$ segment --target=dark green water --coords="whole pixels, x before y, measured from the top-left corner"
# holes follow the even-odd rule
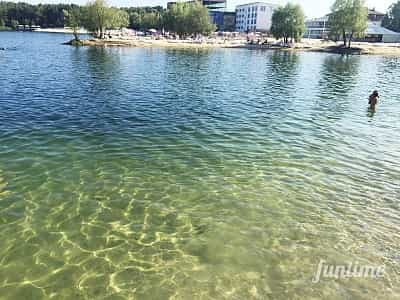
[[[10,48],[0,52],[0,299],[399,299],[400,193],[400,58],[350,57],[313,53],[290,53],[235,50],[186,51],[157,49],[75,48],[60,45],[69,36],[32,33],[0,33],[0,47]],[[311,282],[321,258],[331,264],[354,262],[369,265],[385,265],[387,273],[383,279],[325,279],[316,285]],[[367,113],[367,94],[377,87],[383,96],[375,116]]]

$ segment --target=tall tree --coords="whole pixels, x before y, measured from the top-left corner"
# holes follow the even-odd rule
[[[187,15],[187,29],[188,33],[193,34],[209,34],[213,32],[217,29],[215,25],[212,22],[207,8],[198,1],[194,2],[196,3],[189,4]]]
[[[66,19],[66,23],[73,31],[74,39],[77,43],[80,39],[79,38],[79,29],[81,28],[82,24],[82,18],[83,20],[82,12],[81,8],[77,6],[73,6],[68,10],[64,10],[64,15]]]
[[[188,3],[178,2],[170,7],[167,11],[165,16],[164,23],[165,27],[170,31],[174,32],[181,36],[185,35],[188,33],[186,27],[187,29],[187,22],[188,16],[187,18],[188,8],[187,10]]]
[[[129,16],[127,12],[123,10],[116,8],[110,8],[110,12],[109,12],[111,17],[107,25],[107,28],[115,29],[119,29],[130,26],[129,25]]]
[[[141,15],[139,12],[135,11],[127,11],[129,15],[129,19],[130,27],[137,30],[141,29],[142,20]]]
[[[106,29],[107,23],[110,18],[109,12],[108,5],[105,0],[94,0],[87,3],[86,9],[85,20],[85,28],[92,32],[94,36],[99,38],[103,38]]]
[[[129,25],[129,17],[126,12],[116,8],[109,7],[105,0],[95,0],[88,3],[85,9],[86,11],[84,21],[84,27],[93,33],[94,36],[98,38],[104,38],[106,29],[120,28]]]
[[[6,23],[6,14],[7,12],[5,6],[2,6],[1,4],[0,9],[0,28],[5,27]]]
[[[331,9],[332,11],[329,16],[330,32],[331,37],[337,40],[340,35],[344,41],[344,46],[350,48],[352,40],[356,37],[359,38],[363,37],[367,28],[368,20],[368,10],[365,3],[365,0],[336,0]]]
[[[400,0],[396,3],[392,4],[387,13],[382,23],[383,26],[391,30],[398,32],[400,32]]]
[[[183,37],[193,34],[208,34],[216,30],[216,26],[212,22],[208,13],[207,8],[197,1],[193,2],[179,2],[173,5],[169,8],[165,14],[164,19],[164,24],[167,29],[174,32]]]
[[[276,39],[284,38],[284,43],[288,43],[290,39],[291,40],[300,41],[305,31],[305,18],[304,13],[300,5],[296,5],[289,3],[286,6],[277,8],[274,12],[272,17],[272,21],[271,32]]]

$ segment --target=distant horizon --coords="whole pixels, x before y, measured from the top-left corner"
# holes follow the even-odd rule
[[[255,2],[262,2],[280,4],[284,4],[288,2],[296,3],[300,4],[303,8],[307,18],[321,17],[329,13],[331,7],[335,0],[326,0],[322,1],[312,0],[293,0],[289,1],[283,0],[267,0],[263,1],[249,0],[227,0],[228,4],[227,10],[233,11],[237,5]],[[155,6],[161,6],[166,7],[166,5],[169,0],[107,0],[111,5],[119,7],[132,7]],[[372,9],[374,8],[382,13],[386,13],[391,4],[396,3],[396,0],[367,0],[368,7]],[[72,3],[82,5],[89,1],[83,0],[33,0],[19,1],[11,0],[11,2],[24,2],[32,4],[36,4],[43,3],[47,4],[68,3]]]

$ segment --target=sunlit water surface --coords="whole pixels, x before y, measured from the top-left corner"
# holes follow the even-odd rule
[[[220,49],[206,51],[127,48],[75,48],[61,45],[69,36],[32,33],[0,33],[0,46],[9,49],[0,52],[0,299],[399,299],[400,249],[400,58],[366,57],[307,53],[271,52]],[[321,258],[328,264],[345,264],[349,262],[386,267],[386,276],[380,279],[323,279],[317,285],[311,282]],[[376,87],[383,94],[376,115],[367,113],[367,96]]]

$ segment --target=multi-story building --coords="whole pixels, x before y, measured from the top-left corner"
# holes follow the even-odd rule
[[[272,16],[274,11],[279,5],[275,4],[260,2],[256,2],[254,3],[244,4],[236,7],[236,31],[241,32],[256,32],[254,31],[263,32],[269,32],[271,28],[272,22]]]
[[[385,14],[377,11],[376,10],[375,8],[371,9],[368,9],[368,18],[369,22],[372,22],[379,26],[383,25],[382,24],[383,19],[385,18]]]
[[[306,31],[304,35],[305,38],[318,39],[327,39],[329,35],[328,16],[323,16],[325,17],[307,20],[305,23],[306,27]]]
[[[209,11],[209,14],[213,23],[217,26],[217,30],[220,31],[227,31],[231,32],[235,31],[235,19],[236,15],[235,12],[220,11],[216,11],[212,10],[213,11]]]

